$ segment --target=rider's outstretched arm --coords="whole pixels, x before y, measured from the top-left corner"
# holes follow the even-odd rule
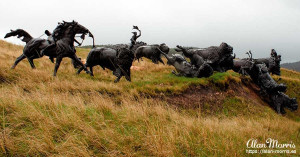
[[[139,31],[139,35],[137,37],[138,39],[141,35],[141,32],[138,28],[137,30]]]

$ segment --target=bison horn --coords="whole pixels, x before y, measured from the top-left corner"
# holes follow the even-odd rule
[[[237,58],[236,57],[236,54],[234,53],[233,59]]]

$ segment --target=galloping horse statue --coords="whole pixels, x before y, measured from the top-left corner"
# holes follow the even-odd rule
[[[11,30],[11,32],[7,33],[4,38],[7,38],[12,36],[16,36],[19,38],[23,38],[22,41],[26,43],[25,48],[24,46],[23,52],[16,60],[11,69],[14,69],[20,61],[21,61],[26,58],[27,58],[32,68],[35,69],[35,66],[33,60],[34,59],[43,57],[43,55],[41,53],[42,50],[47,47],[48,43],[49,44],[47,40],[45,39],[38,38],[34,38],[28,33],[25,30],[21,29],[17,29],[15,30]]]
[[[13,30],[9,33],[6,34],[5,39],[12,36],[16,36],[19,38],[23,37],[22,41],[27,42],[23,50],[23,54],[17,58],[12,68],[13,70],[19,62],[24,59],[27,58],[32,68],[36,68],[33,62],[33,59],[40,58],[44,56],[44,55],[49,56],[50,60],[53,61],[53,58],[57,58],[53,75],[56,76],[56,74],[63,57],[68,57],[84,67],[84,70],[88,73],[90,73],[80,60],[78,58],[75,53],[76,51],[74,46],[75,36],[77,34],[82,34],[81,38],[84,39],[84,35],[89,34],[89,36],[93,38],[93,47],[94,45],[94,38],[91,32],[87,29],[81,25],[74,21],[68,22],[62,21],[64,22],[59,24],[53,32],[48,38],[49,40],[38,38],[33,38],[30,34],[25,31],[21,29]]]
[[[94,46],[94,38],[92,34],[88,29],[74,21],[72,22],[67,22],[63,21],[57,28],[57,31],[53,31],[53,35],[56,34],[53,37],[55,42],[56,43],[48,45],[44,50],[43,48],[42,54],[46,55],[50,57],[56,58],[54,73],[53,75],[56,76],[56,74],[61,62],[64,57],[68,57],[72,59],[84,68],[85,72],[90,74],[90,72],[86,67],[78,58],[75,53],[76,51],[74,46],[75,36],[76,34],[80,34],[84,35],[89,34],[89,36],[93,38],[93,48]]]

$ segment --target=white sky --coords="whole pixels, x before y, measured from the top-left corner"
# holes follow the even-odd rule
[[[165,43],[171,47],[178,45],[186,46],[205,47],[218,45],[222,42],[226,42],[232,46],[238,57],[246,57],[245,52],[252,49],[255,58],[269,56],[270,50],[273,48],[282,55],[283,62],[300,61],[300,0],[181,0],[74,0],[70,1],[56,0],[32,0],[28,1],[22,0],[0,0],[0,39],[3,39],[6,33],[11,29],[21,28],[27,31],[34,37],[38,37],[43,34],[45,29],[53,30],[59,21],[70,21],[74,19],[94,33],[96,44],[107,44],[128,43],[131,37],[132,25],[138,25],[142,32],[142,36],[138,39],[149,44],[161,43]],[[19,39],[15,38],[4,39],[12,43],[22,44]],[[85,40],[84,44],[92,44],[91,40]]]

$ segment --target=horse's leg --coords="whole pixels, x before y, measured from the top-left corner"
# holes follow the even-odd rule
[[[90,75],[93,76],[94,76],[93,71],[93,66],[90,66],[86,64],[85,66],[90,68],[90,73],[91,71]],[[84,69],[82,65],[79,69],[78,68],[77,74],[81,74],[79,73]]]
[[[56,76],[57,71],[59,67],[63,57],[62,56],[58,56],[56,59],[55,67],[53,76]]]
[[[80,65],[81,65],[86,72],[87,74],[91,74],[91,73],[86,67],[79,59],[75,54],[74,55],[70,57],[72,59],[78,63]]]
[[[77,74],[80,74],[83,69],[83,67],[80,67],[77,72]]]
[[[54,62],[54,58],[53,57],[49,57],[49,59],[53,64]]]
[[[33,61],[33,58],[31,58],[27,57],[28,60],[33,70],[34,69],[36,68]]]
[[[82,65],[78,70],[77,73],[77,74],[81,74],[79,73],[84,69]]]
[[[23,54],[19,56],[16,60],[14,64],[11,68],[11,69],[15,69],[15,68],[20,61],[26,58],[27,57]]]

